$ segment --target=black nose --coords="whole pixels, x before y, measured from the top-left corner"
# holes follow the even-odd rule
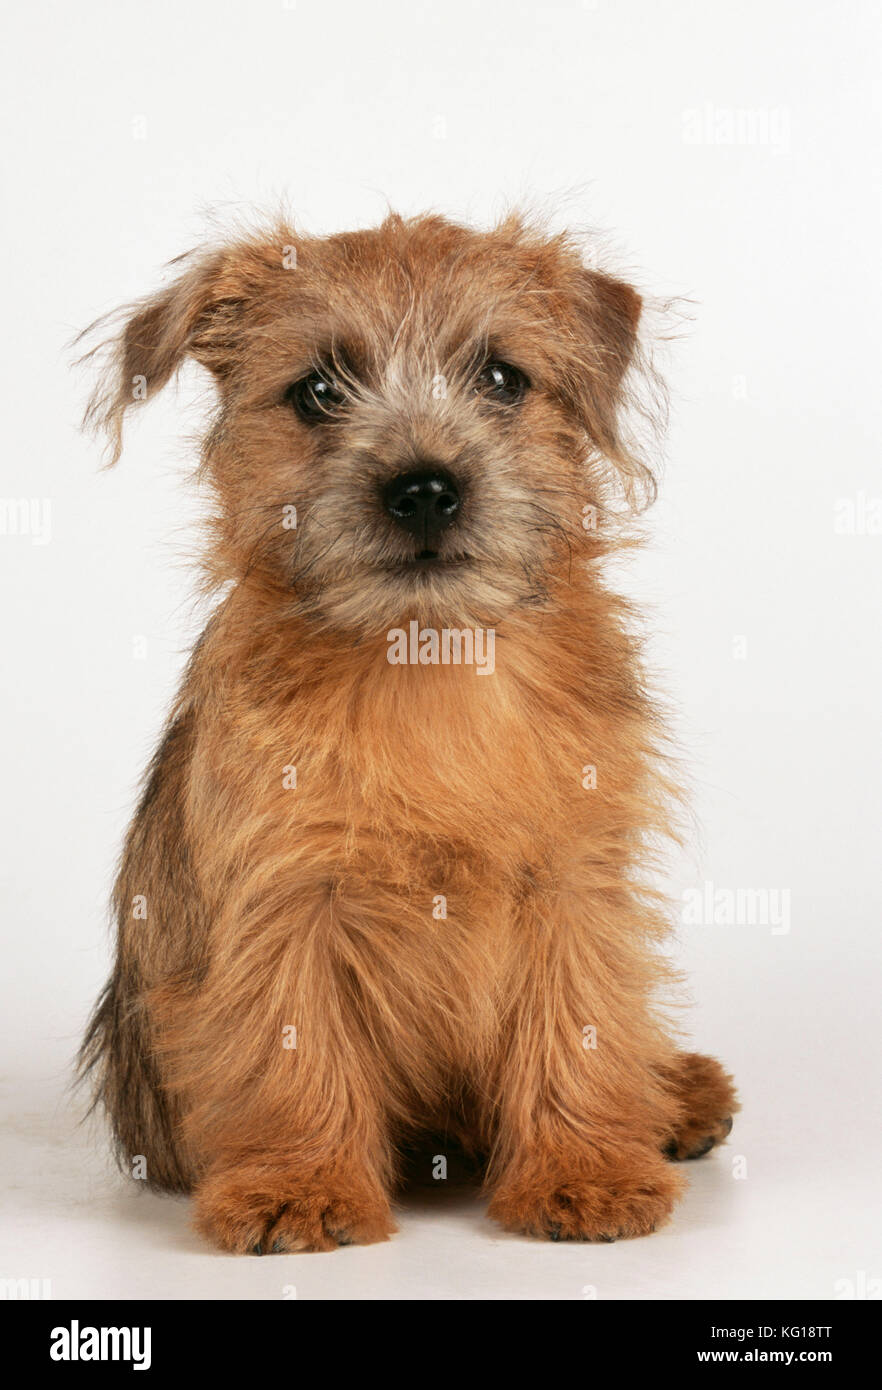
[[[460,510],[461,498],[458,486],[448,473],[437,469],[426,469],[398,474],[383,489],[383,504],[387,512],[403,530],[423,541],[424,545],[430,548],[445,528],[452,524]]]

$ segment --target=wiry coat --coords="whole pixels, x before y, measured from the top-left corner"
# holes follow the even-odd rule
[[[135,377],[157,391],[189,354],[213,370],[220,406],[202,461],[217,500],[206,558],[207,584],[226,590],[193,656],[128,838],[116,890],[117,961],[83,1047],[124,1156],[144,1155],[151,1183],[195,1192],[199,1228],[228,1249],[315,1249],[387,1236],[400,1148],[420,1132],[448,1130],[482,1157],[495,1217],[528,1233],[607,1239],[649,1231],[666,1217],[683,1182],[664,1154],[685,1158],[725,1135],[735,1098],[716,1062],[676,1051],[656,1007],[668,973],[658,950],[666,916],[648,881],[653,844],[670,830],[673,797],[627,608],[602,582],[602,557],[620,538],[608,512],[611,474],[631,492],[650,480],[621,433],[620,408],[641,302],[628,285],[584,267],[568,238],[546,236],[514,218],[483,235],[435,218],[389,219],[378,230],[312,241],[283,226],[198,257],[172,287],[131,313],[94,409],[116,441]],[[461,480],[464,513],[438,568],[414,576],[403,538],[377,505],[384,480],[428,457]],[[424,627],[494,627],[494,674],[466,665],[390,665],[387,633],[415,619]],[[291,382],[322,363],[336,374],[346,406],[316,428],[297,420],[285,392]],[[488,402],[474,388],[476,364],[491,357],[518,362],[531,387],[515,409]]]

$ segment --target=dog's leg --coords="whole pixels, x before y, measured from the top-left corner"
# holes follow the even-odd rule
[[[733,1079],[714,1058],[694,1053],[680,1053],[661,1073],[678,1103],[680,1112],[677,1122],[662,1149],[667,1157],[678,1160],[699,1158],[724,1141],[732,1129],[733,1117],[740,1107],[736,1095]]]
[[[641,936],[639,914],[629,921],[613,913],[608,898],[590,916],[575,894],[569,902],[527,907],[513,926],[511,958],[505,988],[507,1015],[488,1117],[493,1146],[487,1181],[491,1194],[489,1214],[508,1229],[553,1239],[611,1240],[650,1233],[666,1220],[683,1188],[683,1178],[660,1152],[679,1115],[678,1102],[659,1072],[674,1051],[652,1012],[650,1001],[658,970]]]
[[[166,1031],[172,1081],[184,1096],[184,1127],[192,1150],[200,1156],[201,1176],[194,1191],[196,1228],[222,1248],[243,1253],[334,1249],[338,1244],[382,1241],[395,1230],[388,1199],[392,1165],[384,1121],[384,1067],[364,1029],[356,983],[340,964],[341,926],[331,884],[291,884],[283,870],[272,875],[254,872],[218,923],[209,972],[189,1001],[178,1001]]]

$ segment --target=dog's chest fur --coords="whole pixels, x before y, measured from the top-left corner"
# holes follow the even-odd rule
[[[646,712],[627,659],[630,649],[590,622],[556,618],[545,633],[511,623],[497,633],[495,671],[482,675],[475,665],[390,665],[386,635],[370,642],[314,641],[303,627],[271,631],[243,651],[242,634],[220,623],[200,652],[189,686],[196,723],[188,809],[199,843],[238,840],[245,863],[251,844],[262,861],[276,851],[280,867],[299,865],[298,878],[320,876],[338,886],[350,878],[386,886],[431,909],[433,898],[455,884],[479,878],[520,891],[524,875],[562,874],[573,848],[608,838],[619,804],[645,773],[645,748],[630,739],[631,728],[642,728]]]

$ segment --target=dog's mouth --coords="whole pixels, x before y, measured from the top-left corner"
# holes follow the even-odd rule
[[[445,555],[435,550],[425,548],[414,556],[403,557],[386,566],[387,572],[398,574],[443,573],[464,567],[471,563],[471,556],[465,553],[449,555]]]

